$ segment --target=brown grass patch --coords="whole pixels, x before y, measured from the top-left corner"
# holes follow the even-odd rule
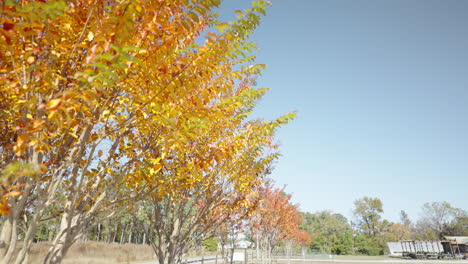
[[[93,241],[89,242],[82,242],[76,243],[72,246],[62,264],[101,264],[128,263],[138,261],[143,261],[155,259],[154,253],[150,245],[130,244],[122,244],[114,243],[96,242]],[[32,244],[30,255],[31,264],[40,264],[46,255],[50,245],[49,241]]]

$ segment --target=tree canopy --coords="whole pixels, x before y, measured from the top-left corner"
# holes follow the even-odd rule
[[[71,244],[85,234],[86,229],[110,217],[124,208],[135,208],[139,201],[150,197],[156,207],[168,212],[182,203],[201,208],[217,209],[212,214],[249,207],[251,193],[260,185],[273,160],[278,157],[274,136],[276,129],[290,120],[295,114],[289,114],[272,121],[266,121],[249,118],[249,114],[266,90],[254,88],[255,80],[265,65],[254,63],[256,45],[248,39],[260,21],[268,2],[255,1],[251,8],[237,12],[237,19],[231,22],[219,21],[214,11],[220,4],[219,0],[186,1],[130,0],[15,1],[8,0],[2,4],[0,35],[0,167],[3,177],[3,189],[0,211],[5,216],[0,239],[0,258],[7,263],[26,263],[30,246],[42,219],[58,218],[58,228],[44,263],[61,263]],[[24,225],[23,246],[19,254],[13,257],[20,225]],[[171,208],[163,207],[169,200]]]

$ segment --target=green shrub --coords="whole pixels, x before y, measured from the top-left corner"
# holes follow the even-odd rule
[[[203,244],[204,249],[207,251],[213,252],[218,250],[218,240],[215,238],[211,238],[204,240],[202,244]]]

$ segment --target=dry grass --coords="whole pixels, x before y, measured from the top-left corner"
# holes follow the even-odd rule
[[[138,261],[155,260],[153,249],[148,245],[125,244],[98,242],[79,242],[72,246],[62,264],[101,264],[128,263]],[[50,245],[48,242],[41,242],[32,245],[30,256],[31,264],[39,264],[45,256]]]
[[[365,261],[374,260],[389,260],[393,259],[388,256],[375,256],[357,255],[334,255],[333,257],[334,259],[345,260],[367,260]]]

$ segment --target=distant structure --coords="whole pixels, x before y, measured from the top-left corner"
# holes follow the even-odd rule
[[[451,252],[452,255],[462,255],[465,259],[468,258],[468,236],[447,236],[445,237],[446,241],[445,243],[442,243],[444,247],[444,251]]]
[[[226,249],[232,249],[234,246],[234,249],[246,249],[252,246],[253,244],[253,243],[244,239],[237,241],[233,244],[235,245],[229,244],[231,243],[224,245],[225,250]],[[218,244],[218,248],[221,249],[222,247],[222,245],[220,244]]]
[[[427,241],[415,240],[408,240],[396,242],[388,242],[387,245],[391,256],[400,257],[408,259],[433,259],[456,258],[468,258],[468,236],[446,236],[444,240],[431,240]]]

